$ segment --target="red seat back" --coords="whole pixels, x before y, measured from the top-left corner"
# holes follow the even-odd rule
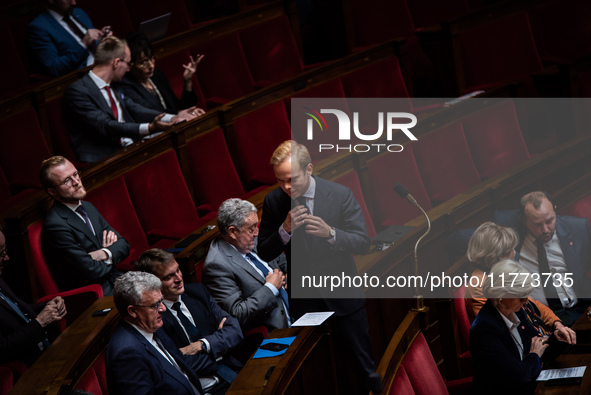
[[[143,229],[151,245],[162,239],[179,240],[198,228],[202,222],[198,216],[196,207],[192,199],[182,173],[174,150],[170,149],[164,153],[144,163],[138,167],[128,172],[124,175],[129,195]]]
[[[128,192],[123,176],[120,176],[88,192],[86,199],[94,205],[109,224],[126,239],[130,247],[130,253],[128,257],[118,264],[118,268],[124,271],[133,270],[133,262],[138,259],[140,255],[150,247],[148,241],[137,216],[130,198]]]
[[[469,333],[471,325],[470,319],[469,319],[466,307],[465,300],[466,287],[463,285],[454,292],[454,304],[458,326],[462,343],[462,351],[468,350],[469,346]]]
[[[342,84],[347,98],[405,98],[409,96],[399,64],[398,58],[394,56],[389,57],[352,72],[341,77]]]
[[[276,180],[273,170],[269,162],[272,154],[279,144],[291,138],[291,130],[283,102],[279,101],[252,112],[234,120],[232,129],[228,131],[228,142],[234,157],[236,166],[246,190],[248,191],[262,185],[274,185]]]
[[[185,81],[183,77],[183,65],[188,63],[190,60],[190,54],[188,50],[183,50],[162,58],[158,58],[156,65],[165,75],[172,89],[177,97],[181,99],[184,88]],[[193,92],[197,98],[197,103],[193,104],[201,108],[206,109],[206,105],[204,97],[199,84],[197,73],[193,76],[192,83]],[[200,63],[198,67],[198,73],[202,73],[202,63]]]
[[[395,375],[392,385],[390,389],[389,395],[414,395],[415,393],[409,378],[404,368],[404,366],[400,365]]]
[[[354,47],[361,47],[384,42],[401,37],[409,37],[413,35],[415,29],[410,12],[408,8],[406,0],[381,0],[373,2],[369,7],[367,2],[360,0],[350,0],[351,7],[349,11],[353,22],[354,36]]]
[[[245,55],[252,75],[255,82],[263,81],[278,82],[285,80],[300,74],[303,70],[303,64],[291,29],[289,20],[286,14],[268,21],[257,24],[241,31],[240,36]]]
[[[355,198],[359,204],[363,213],[365,220],[369,237],[371,238],[376,235],[376,231],[372,219],[369,213],[359,180],[357,173],[354,169],[344,174],[334,180],[335,182],[345,186],[352,190]]]
[[[413,146],[416,162],[424,185],[433,205],[433,207],[455,196],[480,183],[480,178],[471,156],[463,131],[461,123],[458,122],[438,129],[420,138]]]
[[[414,341],[403,359],[402,364],[406,372],[414,390],[416,395],[447,395],[448,391],[439,371],[428,345],[422,333],[420,333]]]
[[[28,238],[34,272],[37,284],[37,295],[44,295],[55,294],[59,292],[58,287],[51,274],[42,252],[41,235],[43,221],[41,220],[35,222],[28,227]]]
[[[562,210],[561,211],[561,215],[568,215],[576,217],[587,218],[591,223],[591,195],[588,195]]]
[[[29,86],[28,76],[24,66],[25,62],[21,61],[21,55],[15,42],[12,34],[8,26],[0,26],[0,34],[3,39],[3,55],[6,60],[0,64],[0,85],[2,89],[0,93],[0,99],[8,98],[15,94],[26,90]]]
[[[482,180],[488,179],[529,159],[530,155],[522,134],[514,105],[510,99],[477,112],[462,120],[465,136],[474,162]]]
[[[60,97],[46,103],[46,109],[49,125],[53,148],[54,154],[64,156],[74,164],[79,169],[88,165],[78,161],[75,153],[69,138],[68,133],[63,120],[62,103],[62,98]]]
[[[126,5],[125,0],[103,0],[99,1],[89,0],[77,0],[77,6],[85,11],[91,18],[95,28],[100,29],[105,26],[111,26],[113,33],[118,37],[125,37],[130,33],[135,31]]]
[[[374,218],[380,218],[382,226],[402,225],[420,215],[419,211],[412,207],[410,203],[393,191],[394,185],[398,182],[402,183],[423,208],[428,211],[432,208],[431,202],[428,196],[417,168],[411,144],[406,144],[401,152],[383,154],[367,162],[366,170],[369,187],[368,199],[372,202],[370,206],[374,208]]]

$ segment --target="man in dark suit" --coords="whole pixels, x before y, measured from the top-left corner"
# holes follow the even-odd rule
[[[106,26],[99,30],[94,28],[90,19],[84,11],[78,8],[73,8],[76,2],[72,0],[46,0],[46,9],[29,24],[27,31],[27,36],[29,51],[35,67],[39,72],[53,76],[61,76],[75,70],[92,64],[94,60],[93,54],[98,40],[105,36],[110,34],[110,26]]]
[[[381,392],[381,380],[375,371],[367,317],[364,304],[364,294],[360,288],[350,286],[334,290],[329,288],[311,289],[302,289],[302,276],[357,276],[358,272],[352,254],[366,253],[370,244],[362,211],[351,190],[343,186],[312,176],[313,168],[309,153],[306,147],[294,141],[285,141],[274,152],[271,161],[279,186],[265,197],[261,222],[258,250],[262,259],[271,260],[285,250],[290,271],[292,298],[295,291],[294,286],[300,286],[298,297],[292,299],[294,317],[313,311],[335,311],[333,322],[337,351],[345,356],[337,359],[351,361],[353,370],[357,373],[361,387],[358,391],[362,393],[370,389],[376,393]],[[342,379],[346,376],[340,367],[341,386],[350,387]]]
[[[197,371],[203,389],[209,393],[221,394],[225,392],[233,380],[241,364],[230,356],[230,352],[241,343],[243,336],[238,321],[220,308],[208,292],[203,284],[196,283],[185,285],[178,264],[171,253],[160,249],[150,249],[142,254],[134,265],[135,270],[146,272],[156,275],[162,281],[162,291],[167,309],[162,315],[164,324],[163,329],[174,342],[183,354],[192,355],[201,353],[207,354],[217,361],[218,373],[208,377],[207,373]]]
[[[244,332],[259,325],[265,325],[269,330],[288,327],[290,323],[287,293],[284,288],[285,276],[275,262],[266,262],[257,256],[254,250],[255,239],[258,234],[258,217],[256,207],[250,202],[236,198],[227,200],[220,206],[217,219],[220,235],[212,242],[203,267],[203,282],[221,307],[237,318]]]
[[[215,359],[205,354],[183,355],[164,331],[159,330],[163,324],[162,314],[166,311],[161,290],[161,282],[157,277],[149,273],[132,271],[126,273],[117,279],[114,289],[113,301],[122,318],[110,340],[106,356],[107,377],[110,393],[123,395],[144,394],[180,395],[185,394],[195,395],[204,393],[196,371],[216,371]]]
[[[40,182],[47,192],[55,201],[45,219],[41,235],[43,252],[52,273],[61,290],[67,290],[91,284],[101,284],[105,296],[112,294],[112,284],[118,273],[115,266],[129,255],[129,244],[117,231],[112,228],[93,205],[82,200],[87,194],[81,180],[80,174],[71,162],[60,156],[55,156],[44,161],[40,169]]]
[[[59,296],[46,303],[30,305],[17,297],[6,283],[0,277],[0,363],[18,360],[30,366],[45,349],[49,346],[48,335],[45,329],[51,324],[62,319],[66,314],[66,308],[63,299]],[[0,226],[0,276],[2,273],[4,264],[9,261],[5,237]]]
[[[98,45],[95,55],[95,66],[89,73],[68,87],[63,98],[63,116],[73,148],[79,160],[83,162],[95,162],[144,137],[154,133],[167,130],[180,121],[193,119],[197,116],[195,107],[184,110],[175,115],[161,113],[141,106],[128,99],[115,88],[111,88],[110,84],[121,79],[129,71],[131,59],[130,51],[125,41],[112,36],[104,38]]]

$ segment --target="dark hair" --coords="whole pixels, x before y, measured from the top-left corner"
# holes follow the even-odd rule
[[[146,251],[142,254],[134,264],[134,270],[139,271],[150,273],[154,274],[154,267],[170,263],[174,260],[174,255],[171,253],[162,249],[154,248]]]
[[[138,62],[141,58],[143,54],[150,59],[153,55],[153,50],[148,40],[144,33],[139,32],[129,34],[126,40],[131,54],[131,62]]]

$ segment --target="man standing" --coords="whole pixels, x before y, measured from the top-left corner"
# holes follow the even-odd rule
[[[41,235],[43,252],[60,290],[67,290],[95,283],[101,285],[105,296],[112,294],[112,284],[118,273],[115,266],[129,255],[129,246],[127,241],[111,227],[92,204],[82,201],[86,194],[79,172],[70,161],[60,156],[55,156],[44,161],[40,169],[40,180],[43,187],[54,200],[54,204],[45,219]]]
[[[109,25],[100,30],[94,29],[91,20],[83,10],[73,7],[77,4],[75,0],[47,0],[45,10],[28,25],[27,35],[29,52],[34,62],[35,68],[41,73],[53,76],[61,76],[80,68],[93,64],[94,58],[93,53],[96,47],[96,43],[104,36],[111,34]]]
[[[212,242],[203,267],[203,282],[221,307],[237,318],[244,331],[260,325],[265,325],[269,330],[288,327],[290,323],[288,299],[285,289],[285,276],[274,262],[265,262],[253,251],[255,239],[258,234],[258,218],[256,206],[247,201],[235,198],[226,200],[219,208],[217,220],[220,236]]]
[[[241,343],[243,336],[238,321],[220,308],[208,292],[203,284],[196,283],[185,286],[179,266],[171,253],[160,249],[150,249],[142,254],[134,265],[135,270],[154,274],[161,280],[164,303],[168,310],[162,313],[163,323],[163,329],[184,355],[205,354],[217,361],[218,371],[215,375],[207,376],[207,372],[195,372],[199,375],[202,388],[209,393],[216,394],[224,394],[236,375],[235,370],[239,370],[240,364],[230,356],[230,352]]]
[[[285,250],[288,261],[292,283],[300,281],[303,274],[316,276],[337,275],[356,276],[357,270],[352,254],[367,252],[370,244],[362,211],[351,190],[343,186],[312,176],[313,168],[307,147],[289,139],[278,146],[272,156],[271,161],[279,186],[265,197],[259,237],[258,251],[263,259],[271,260]],[[371,390],[375,393],[381,392],[381,380],[375,371],[363,290],[354,287],[341,290],[337,298],[326,289],[321,289],[314,299],[292,299],[294,317],[312,311],[334,311],[334,334],[337,342],[336,351],[343,354],[343,358],[337,358],[337,362],[345,359],[352,362],[361,384],[360,393]],[[345,386],[343,370],[341,366],[341,386]],[[342,298],[346,293],[349,299]]]
[[[18,360],[30,366],[49,345],[46,329],[49,325],[62,319],[67,313],[64,301],[59,296],[46,303],[30,305],[18,298],[0,277],[0,363]],[[2,273],[4,265],[9,260],[5,237],[0,226],[0,276]]]
[[[115,88],[111,88],[110,83],[120,81],[130,68],[131,58],[130,51],[125,41],[113,36],[102,39],[97,47],[95,55],[95,66],[89,73],[68,87],[63,98],[63,116],[73,148],[79,160],[83,162],[95,162],[140,139],[150,134],[170,129],[174,124],[184,120],[191,120],[204,111],[194,107],[181,111],[176,115],[160,113],[137,104],[123,95]]]
[[[111,394],[131,395],[135,394],[194,395],[203,393],[196,371],[216,370],[215,360],[203,354],[193,355],[183,355],[165,332],[157,330],[163,326],[162,314],[166,311],[161,290],[161,282],[155,275],[142,272],[127,272],[115,281],[113,301],[122,318],[110,340],[106,357],[107,377]]]
[[[549,306],[565,325],[571,325],[586,309],[589,305],[591,282],[587,273],[591,265],[591,227],[587,219],[556,215],[554,206],[549,195],[541,191],[534,191],[523,196],[520,201],[520,210],[500,211],[495,212],[495,220],[498,224],[515,228],[518,232],[520,241],[516,248],[516,259],[529,271],[540,275],[540,286],[532,293],[531,297]],[[552,284],[543,285],[550,274]]]

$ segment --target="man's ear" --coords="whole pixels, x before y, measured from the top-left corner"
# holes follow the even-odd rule
[[[46,191],[52,198],[55,198],[56,193],[55,188],[51,187],[49,188],[47,188]]]
[[[231,240],[237,240],[237,233],[240,231],[234,226],[230,226],[227,233]]]
[[[136,306],[130,305],[127,308],[127,312],[129,316],[135,319],[136,317],[137,319],[137,311],[135,307]]]
[[[313,167],[312,163],[309,163],[306,168],[306,172],[305,170],[307,176],[311,176],[313,172]]]

